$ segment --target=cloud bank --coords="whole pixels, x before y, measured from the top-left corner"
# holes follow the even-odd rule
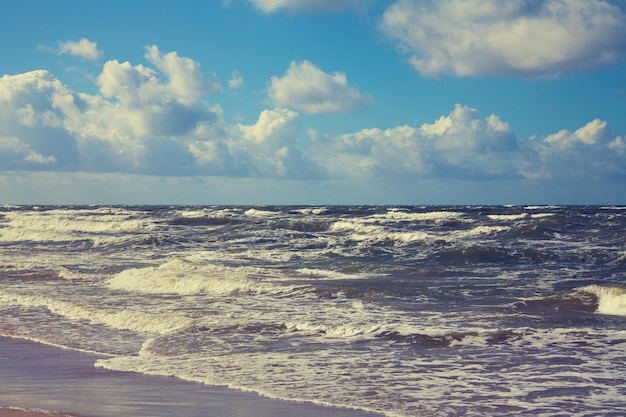
[[[327,137],[314,131],[308,131],[311,138],[318,143],[316,158],[333,176],[366,178],[391,177],[406,179],[451,179],[479,181],[504,180],[581,180],[597,180],[621,178],[626,174],[626,145],[624,137],[613,135],[605,121],[595,120],[573,132],[563,130],[541,139],[531,138],[520,140],[511,130],[508,124],[493,114],[483,118],[478,110],[459,104],[448,114],[431,123],[426,123],[419,127],[405,125],[382,130],[376,127],[334,137]]]
[[[96,82],[98,94],[74,92],[48,71],[40,70],[0,77],[0,171],[45,171],[176,176],[211,176],[249,178],[350,180],[369,181],[379,178],[392,178],[406,182],[436,179],[483,181],[506,180],[607,181],[626,178],[626,138],[613,133],[606,121],[595,119],[574,131],[564,130],[543,137],[519,138],[505,121],[495,114],[484,116],[478,110],[459,104],[436,120],[417,126],[404,125],[383,129],[373,127],[337,135],[330,135],[310,129],[304,132],[298,110],[307,113],[344,111],[367,104],[372,99],[348,84],[344,73],[327,74],[307,61],[292,64],[283,77],[271,77],[267,94],[275,107],[262,110],[253,124],[227,124],[220,105],[209,103],[223,90],[217,77],[204,72],[198,63],[175,52],[163,53],[154,45],[146,48],[145,55],[148,66],[110,60],[104,64]]]
[[[457,76],[500,76],[551,77],[566,73],[585,70],[613,63],[626,56],[626,14],[618,7],[603,0],[470,0],[463,1],[451,0],[398,0],[384,12],[379,24],[380,30],[395,42],[400,52],[407,55],[412,66],[424,76],[435,76],[441,74],[451,74]]]

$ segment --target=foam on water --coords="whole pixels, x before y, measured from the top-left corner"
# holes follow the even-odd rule
[[[19,211],[4,213],[5,222],[0,230],[0,242],[30,241],[35,242],[62,242],[84,240],[90,240],[96,245],[111,243],[120,239],[117,235],[121,232],[126,233],[134,231],[145,232],[153,227],[152,223],[145,220],[137,218],[131,213],[125,211],[99,210],[88,211],[84,210],[63,210],[59,209],[39,212]]]
[[[265,273],[258,268],[244,267],[230,267],[213,264],[201,264],[183,259],[174,259],[155,267],[135,268],[126,270],[117,274],[108,281],[108,287],[112,289],[152,294],[178,294],[185,295],[206,293],[214,295],[241,294],[282,293],[292,291],[295,287],[278,286],[250,278],[253,275],[259,276]]]
[[[530,218],[530,214],[526,213],[522,213],[518,214],[500,214],[496,215],[496,214],[487,215],[488,218],[492,220],[501,221],[512,221]]]
[[[264,210],[252,208],[245,211],[245,215],[251,217],[256,217],[263,218],[275,216],[277,215],[277,213],[273,211]]]
[[[127,308],[119,309],[105,309],[92,306],[80,305],[66,301],[59,301],[46,296],[24,295],[4,291],[0,291],[0,302],[7,305],[18,305],[28,307],[45,307],[52,313],[77,321],[85,320],[95,324],[101,324],[115,329],[164,334],[183,328],[189,327],[193,321],[183,314],[173,313],[151,313]]]
[[[594,285],[596,284],[577,288],[581,291],[593,294],[598,297],[598,305],[597,312],[601,314],[624,316],[626,316],[626,287],[619,285]]]
[[[0,267],[0,332],[55,344],[116,355],[97,362],[98,367],[171,376],[208,384],[228,386],[286,400],[305,401],[372,411],[395,417],[455,415],[482,416],[511,415],[601,415],[607,411],[625,415],[623,363],[626,344],[626,289],[618,284],[625,274],[623,235],[626,213],[592,208],[487,207],[326,207],[215,207],[42,209],[7,207],[0,225],[1,247],[6,260]],[[75,245],[78,238],[97,244]]]
[[[412,213],[398,209],[390,209],[386,214],[376,214],[368,217],[369,219],[376,220],[388,220],[408,222],[421,222],[425,221],[440,222],[463,218],[463,213],[452,211],[433,211]]]
[[[472,412],[465,408],[465,415],[502,415],[505,403],[511,407],[505,414],[529,413],[535,415],[553,415],[562,411],[563,400],[578,403],[580,395],[586,395],[586,409],[598,412],[609,403],[619,408],[616,392],[605,381],[621,377],[618,369],[604,367],[605,360],[610,360],[610,354],[603,357],[588,357],[579,353],[581,341],[588,339],[587,345],[602,352],[604,334],[588,331],[582,336],[580,329],[560,329],[549,331],[526,332],[522,329],[517,337],[508,342],[455,343],[456,335],[447,336],[453,342],[446,344],[434,343],[420,355],[408,354],[400,358],[392,354],[396,342],[383,340],[369,349],[325,348],[310,349],[303,346],[296,350],[253,351],[206,354],[190,357],[184,355],[164,357],[153,353],[149,347],[134,357],[117,357],[98,361],[97,366],[111,369],[177,376],[188,380],[246,390],[251,390],[270,397],[328,404],[341,404],[345,406],[383,413],[388,416],[445,415],[471,404]],[[583,375],[599,367],[603,370],[592,380]],[[579,369],[575,372],[569,371],[566,364],[575,364]],[[612,337],[618,341],[626,335],[620,331]],[[590,390],[604,395],[587,396]],[[490,351],[486,356],[485,347]]]

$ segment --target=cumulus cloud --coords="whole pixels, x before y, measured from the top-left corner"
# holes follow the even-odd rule
[[[323,71],[307,60],[300,62],[292,62],[286,73],[283,77],[272,77],[269,83],[267,95],[269,99],[275,106],[293,108],[311,114],[332,113],[343,112],[372,104],[374,99],[368,94],[363,94],[355,87],[348,85],[346,73],[337,72],[330,74]]]
[[[230,89],[235,89],[239,88],[244,84],[244,80],[239,71],[235,70],[232,71],[231,77],[228,81],[228,85]]]
[[[609,177],[622,177],[626,175],[626,150],[624,137],[615,135],[610,129],[607,122],[599,119],[595,119],[575,131],[563,130],[547,136],[539,141],[533,141],[533,147],[542,163],[535,174],[550,178],[573,179],[577,180],[592,178],[599,179]]]
[[[233,149],[240,160],[244,161],[251,167],[253,171],[263,176],[276,176],[294,178],[307,178],[320,176],[320,172],[314,164],[303,156],[297,145],[297,141],[300,130],[300,118],[297,113],[288,109],[277,108],[270,110],[263,110],[254,125],[235,125],[240,134],[241,140],[234,144]]]
[[[402,125],[386,129],[370,128],[340,135],[330,135],[307,128],[308,138],[303,138],[301,117],[294,108],[313,113],[348,108],[362,101],[364,96],[348,85],[345,76],[325,73],[307,62],[293,63],[285,77],[273,79],[270,85],[275,93],[282,92],[292,108],[281,106],[263,110],[253,124],[225,124],[221,106],[207,103],[210,95],[222,89],[214,77],[205,77],[197,63],[173,52],[161,53],[156,46],[146,49],[147,65],[111,60],[104,64],[97,80],[98,94],[74,92],[48,71],[41,70],[0,77],[0,171],[28,171],[99,172],[170,176],[210,175],[228,177],[308,179],[330,178],[342,180],[387,178],[408,181],[438,179],[475,180],[521,179],[526,180],[567,180],[626,178],[626,137],[613,134],[606,121],[596,119],[575,130],[564,130],[539,138],[518,138],[507,123],[495,114],[483,116],[478,110],[458,104],[449,113],[421,126]]]
[[[518,139],[509,126],[496,115],[482,117],[478,110],[457,104],[453,111],[433,122],[416,127],[405,125],[382,130],[377,128],[364,129],[358,132],[330,137],[311,130],[307,132],[310,138],[316,145],[316,160],[334,176],[369,178],[386,177],[422,179],[494,180],[507,179],[538,180],[567,179],[607,179],[626,175],[626,146],[624,137],[613,135],[605,121],[594,120],[574,132],[565,130],[540,138]]]
[[[175,53],[161,54],[156,45],[146,49],[146,58],[156,69],[114,60],[106,62],[97,81],[101,94],[93,95],[73,92],[49,72],[42,70],[12,76],[6,75],[0,79],[0,136],[18,139],[20,146],[13,144],[14,151],[24,154],[31,149],[30,160],[49,163],[56,162],[57,168],[68,170],[177,173],[189,172],[187,166],[194,158],[185,150],[203,126],[220,123],[219,108],[208,106],[203,100],[206,95],[219,90],[219,83],[213,79],[205,79],[197,63],[188,58],[180,57]],[[167,155],[158,162],[160,154]]]
[[[424,124],[418,128],[405,125],[383,130],[375,128],[324,140],[332,151],[330,155],[322,153],[321,158],[328,161],[328,170],[345,175],[351,172],[358,172],[362,176],[369,176],[393,174],[403,176],[424,177],[445,176],[472,177],[498,177],[515,175],[513,159],[517,158],[518,143],[515,136],[507,124],[494,115],[482,119],[477,110],[458,104],[449,115],[443,116],[431,124]]]
[[[173,53],[162,54],[155,45],[146,49],[146,58],[153,67],[112,60],[105,63],[97,80],[99,94],[75,93],[48,71],[41,70],[15,75],[5,75],[0,80],[0,170],[17,170],[51,169],[64,171],[107,172],[165,175],[207,175],[303,178],[321,174],[315,165],[299,151],[300,118],[295,111],[284,109],[263,110],[254,125],[224,125],[221,107],[207,104],[207,96],[222,89],[215,78],[205,78],[197,62]]]
[[[0,136],[0,161],[2,161],[4,169],[13,169],[23,167],[36,168],[31,164],[47,165],[56,162],[56,157],[49,155],[43,155],[33,150],[31,146],[27,143],[23,143],[19,138],[14,137]]]
[[[252,4],[265,13],[272,13],[281,10],[286,10],[292,12],[319,11],[338,11],[353,8],[363,7],[365,0],[247,0]]]
[[[49,165],[57,169],[74,169],[78,160],[78,154],[75,137],[63,127],[66,115],[54,104],[65,100],[72,93],[48,71],[40,70],[12,76],[7,74],[0,78],[0,135],[3,143],[1,151],[4,169],[33,169],[32,162]]]
[[[497,0],[426,0],[422,1],[398,0],[385,11],[380,22],[380,29],[397,43],[398,49],[409,56],[410,63],[423,75],[430,76],[447,73],[459,76],[501,76],[548,77],[597,67],[617,62],[626,55],[626,14],[618,7],[604,0],[511,0],[504,2]]]
[[[66,41],[58,43],[58,55],[67,54],[81,57],[81,58],[89,60],[98,60],[103,54],[103,52],[97,48],[97,43],[91,41],[85,38],[82,38],[78,41]]]

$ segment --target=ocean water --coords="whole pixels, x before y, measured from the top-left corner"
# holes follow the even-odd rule
[[[0,334],[100,354],[95,367],[167,376],[258,393],[267,397],[365,410],[392,417],[521,415],[568,416],[626,416],[626,208],[622,207],[378,206],[272,207],[90,206],[86,207],[0,206]]]

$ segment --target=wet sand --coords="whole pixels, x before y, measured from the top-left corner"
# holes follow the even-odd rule
[[[0,408],[0,417],[77,417],[75,416],[70,416],[65,414],[51,413],[30,410],[18,409],[4,409]]]
[[[56,412],[53,416],[116,417],[204,417],[208,416],[233,417],[381,417],[375,414],[352,410],[270,399],[250,393],[188,382],[173,378],[105,370],[92,366],[99,356],[44,345],[25,340],[0,337],[0,409],[0,417],[42,417],[51,415],[39,412],[7,409],[18,408],[29,410],[50,410]]]

